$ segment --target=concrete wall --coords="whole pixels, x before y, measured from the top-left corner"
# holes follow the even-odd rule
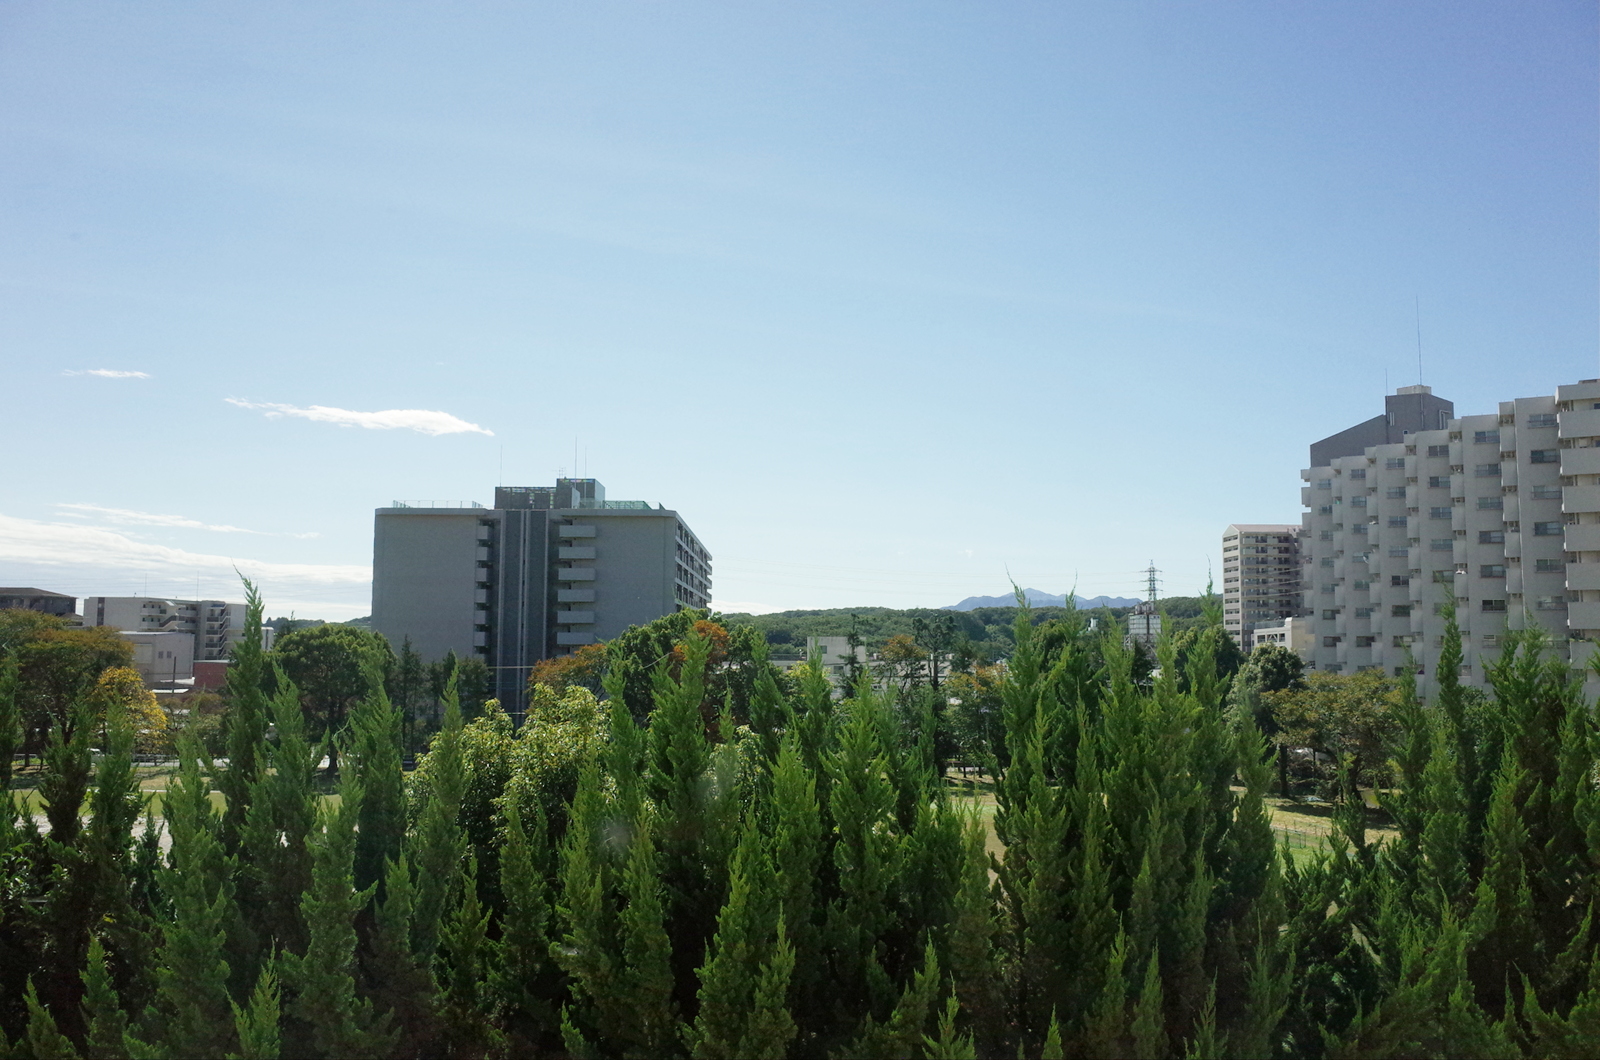
[[[474,649],[475,601],[479,553],[478,535],[480,518],[489,514],[485,509],[408,509],[379,509],[375,514],[372,625],[398,651],[406,637],[425,660],[438,660],[453,650],[459,658],[471,655]]]
[[[134,665],[148,686],[163,685],[191,679],[194,673],[194,654],[195,638],[193,634],[184,632],[133,632],[121,631],[121,636],[132,644],[134,655]]]

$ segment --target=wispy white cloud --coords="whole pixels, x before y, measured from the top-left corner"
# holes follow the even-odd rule
[[[114,379],[147,379],[151,378],[150,374],[142,371],[130,370],[88,369],[86,370],[65,370],[63,374],[69,376],[91,376]]]
[[[39,521],[0,515],[0,580],[8,584],[42,584],[57,591],[83,595],[125,593],[145,579],[154,593],[188,596],[192,593],[237,600],[242,596],[236,571],[260,583],[274,613],[294,608],[305,614],[328,617],[336,613],[351,616],[368,613],[371,571],[369,566],[270,562],[244,557],[198,553],[135,540],[112,529],[78,524]]]
[[[407,429],[433,436],[458,433],[479,433],[493,436],[492,431],[441,411],[412,409],[399,409],[364,412],[324,406],[299,407],[285,404],[252,402],[234,398],[225,398],[227,402],[239,407],[264,411],[269,418],[286,416],[376,430]]]
[[[152,513],[103,507],[98,505],[75,503],[58,503],[54,507],[67,510],[63,513],[75,516],[79,513],[90,513],[101,516],[113,523],[123,525],[142,525],[198,529],[222,533],[237,533],[264,536],[279,536],[306,539],[319,536],[316,532],[300,533],[277,533],[254,530],[223,524],[209,524],[183,516]]]

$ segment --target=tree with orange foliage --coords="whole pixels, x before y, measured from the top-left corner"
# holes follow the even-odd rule
[[[574,687],[580,687],[599,694],[607,667],[607,648],[604,642],[580,646],[570,654],[541,660],[532,667],[528,683],[530,697],[536,686],[543,686],[558,694]]]

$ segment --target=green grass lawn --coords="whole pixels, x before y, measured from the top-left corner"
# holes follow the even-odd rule
[[[171,769],[146,767],[135,770],[141,792],[146,798],[149,811],[159,818],[163,812],[164,796],[175,773]],[[42,824],[45,811],[45,802],[31,782],[41,771],[36,768],[13,775],[11,795],[19,813],[32,813]],[[220,813],[225,807],[225,799],[220,791],[212,790],[208,796],[215,810]],[[320,799],[331,807],[338,807],[341,796],[337,792],[321,795]],[[87,800],[79,812],[86,815],[89,808]]]
[[[1335,808],[1332,804],[1311,802],[1268,796],[1264,800],[1275,839],[1296,862],[1329,850],[1329,837],[1334,829]],[[992,826],[996,803],[993,780],[985,775],[966,775],[952,772],[946,775],[946,783],[957,798],[971,801],[987,828],[986,848],[998,859],[1003,859],[1004,847],[995,835]],[[1371,792],[1362,791],[1367,807],[1367,839],[1369,843],[1383,842],[1398,835],[1391,818],[1379,809]]]

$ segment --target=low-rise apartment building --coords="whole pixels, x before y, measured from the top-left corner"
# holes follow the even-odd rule
[[[0,587],[0,610],[13,609],[30,610],[65,618],[73,617],[76,597],[31,587]]]
[[[128,633],[188,633],[194,637],[192,660],[224,660],[231,657],[234,645],[243,637],[246,605],[219,600],[194,600],[142,597],[91,596],[83,599],[82,623],[85,627],[104,626]]]

